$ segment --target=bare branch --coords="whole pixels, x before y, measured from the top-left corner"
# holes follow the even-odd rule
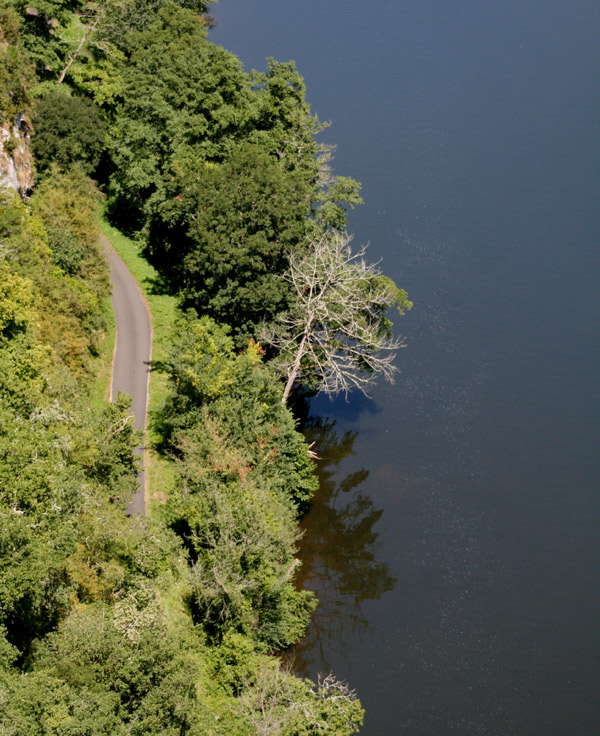
[[[63,81],[71,66],[81,51],[90,34],[95,30],[99,22],[99,18],[96,18],[90,26],[87,26],[85,31],[79,43],[77,48],[70,57],[66,65],[63,69],[57,81],[57,86],[59,86]]]
[[[331,231],[312,244],[305,255],[291,255],[289,271],[283,276],[292,286],[295,299],[290,311],[282,315],[277,325],[264,332],[263,338],[277,349],[278,355],[274,362],[286,379],[282,402],[286,401],[295,383],[303,383],[331,395],[357,388],[367,394],[370,386],[380,375],[392,382],[397,371],[394,361],[397,350],[404,346],[403,341],[392,336],[387,314],[388,308],[395,305],[401,310],[412,307],[405,293],[382,275],[377,263],[371,265],[365,261],[367,246],[363,245],[354,254],[350,247],[351,237],[344,233]]]
[[[109,427],[106,433],[102,444],[105,445],[115,436],[125,430],[134,420],[134,415],[132,414],[127,416],[120,419]]]

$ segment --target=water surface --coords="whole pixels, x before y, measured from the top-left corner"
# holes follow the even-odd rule
[[[591,736],[600,730],[597,701],[600,672],[598,549],[600,470],[599,329],[600,136],[599,54],[600,6],[588,0],[416,0],[392,1],[314,0],[303,2],[220,0],[212,39],[239,55],[247,68],[265,69],[265,56],[295,60],[306,81],[313,111],[333,124],[321,139],[338,144],[334,171],[362,180],[365,204],[351,215],[350,228],[415,302],[415,309],[397,325],[409,344],[398,357],[401,374],[395,386],[378,385],[371,400],[313,401],[309,432],[321,456],[322,490],[305,522],[303,579],[323,600],[295,666],[311,676],[332,670],[355,686],[368,713],[362,734],[457,734]]]

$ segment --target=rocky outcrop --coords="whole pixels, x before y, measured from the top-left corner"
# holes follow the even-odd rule
[[[5,123],[0,126],[0,187],[8,187],[18,190],[23,198],[33,188],[34,180],[33,161],[30,148],[30,125],[25,115],[19,115],[13,124]]]

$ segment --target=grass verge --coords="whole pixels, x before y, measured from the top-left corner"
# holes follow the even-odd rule
[[[99,349],[98,354],[93,361],[93,378],[89,383],[90,398],[93,408],[100,410],[105,402],[110,400],[110,391],[112,364],[115,340],[115,319],[110,296],[106,296],[102,302],[102,310],[106,320],[106,331]]]
[[[110,225],[104,218],[99,218],[99,229],[122,259],[138,283],[147,301],[150,311],[153,330],[153,346],[152,357],[153,365],[159,365],[167,359],[169,339],[176,315],[177,303],[175,297],[159,293],[155,289],[158,277],[156,270],[140,255],[140,245]],[[149,505],[145,513],[150,514],[155,506],[164,503],[174,485],[175,475],[172,463],[155,450],[160,437],[153,430],[153,419],[163,407],[167,389],[167,376],[159,370],[153,369],[150,375],[148,410],[148,433],[146,445],[150,448],[147,463],[147,474],[149,494]]]

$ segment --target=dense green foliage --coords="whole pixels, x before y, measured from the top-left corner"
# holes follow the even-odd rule
[[[360,202],[359,185],[347,177],[332,178],[328,172],[328,153],[314,138],[323,127],[306,103],[304,82],[292,62],[280,63],[269,59],[266,72],[245,73],[237,57],[207,40],[207,20],[201,15],[208,3],[183,0],[108,0],[101,2],[43,0],[33,8],[13,0],[7,34],[14,38],[21,26],[19,62],[36,68],[40,81],[34,92],[42,97],[35,104],[33,147],[40,173],[53,162],[65,167],[77,162],[87,173],[95,172],[106,187],[108,211],[114,223],[143,240],[148,258],[161,274],[164,289],[181,297],[183,304],[230,326],[238,348],[251,337],[258,338],[263,321],[271,321],[289,306],[291,291],[283,276],[292,254],[305,251],[316,236],[329,228],[344,229],[347,210]],[[67,242],[62,250],[73,250]]]
[[[350,736],[363,721],[360,704],[346,685],[329,677],[316,684],[293,677],[272,654],[301,639],[316,603],[313,593],[296,589],[298,522],[317,486],[312,458],[290,412],[281,401],[283,387],[273,368],[279,364],[256,341],[266,328],[298,309],[289,275],[292,264],[309,256],[316,241],[345,229],[347,211],[361,202],[358,182],[329,174],[329,154],[314,138],[324,126],[311,113],[302,79],[293,62],[267,61],[266,71],[246,73],[237,57],[209,42],[205,0],[0,0],[0,121],[5,126],[25,113],[38,180],[26,204],[12,193],[0,192],[0,730],[4,734],[113,734]],[[161,410],[153,412],[153,435],[176,480],[166,494],[149,519],[132,519],[123,514],[137,481],[133,449],[141,441],[132,424],[127,396],[92,409],[89,391],[106,327],[104,307],[109,291],[108,273],[95,224],[101,199],[112,222],[133,237],[160,276],[153,288],[177,296],[184,310],[173,328],[169,359],[158,364],[170,386]],[[297,383],[312,386],[316,372],[305,361]],[[9,154],[16,147],[15,134],[3,146]],[[381,280],[379,291],[397,287]],[[389,328],[383,305],[378,315]]]
[[[141,226],[148,209],[162,201],[164,187],[186,160],[196,163],[194,159],[218,156],[224,140],[235,134],[245,115],[248,82],[237,59],[226,51],[207,42],[205,26],[200,19],[171,3],[166,3],[158,13],[155,21],[142,30],[130,35],[127,59],[120,71],[123,87],[123,99],[111,130],[111,153],[114,169],[111,179],[111,202],[115,213],[130,226],[133,222]]]
[[[35,133],[32,139],[32,147],[35,155],[38,172],[44,172],[53,163],[65,169],[77,162],[86,174],[93,174],[97,168],[101,154],[105,146],[105,125],[101,118],[97,107],[91,100],[81,97],[71,97],[57,91],[49,94],[38,102],[33,122]]]
[[[108,416],[92,416],[81,404],[75,378],[84,376],[97,339],[101,314],[93,284],[106,282],[106,264],[99,258],[88,280],[69,275],[54,267],[46,233],[41,220],[29,214],[16,195],[4,192],[0,206],[0,236],[3,247],[2,268],[0,362],[0,426],[2,542],[2,619],[11,643],[25,653],[30,638],[52,627],[66,607],[74,582],[67,573],[67,561],[77,550],[77,530],[74,521],[86,503],[86,488],[92,489],[102,476],[115,498],[129,494],[134,461],[128,452],[118,451],[118,445],[129,437],[126,447],[130,447],[131,428],[103,446],[103,432],[112,413],[124,414],[127,407],[121,403],[107,408]]]
[[[288,253],[302,242],[306,219],[310,211],[310,192],[302,175],[298,171],[286,172],[281,163],[254,144],[244,144],[234,149],[226,161],[219,165],[204,164],[201,168],[191,170],[171,186],[181,193],[166,200],[151,218],[149,228],[149,250],[154,260],[164,263],[161,270],[172,287],[180,292],[185,303],[223,323],[235,326],[239,346],[256,334],[263,320],[270,319],[287,306],[288,286],[279,276],[287,265]]]
[[[102,327],[83,318],[65,322],[81,299],[97,317],[100,312],[94,298],[106,285],[106,264],[98,251],[93,224],[95,195],[89,181],[75,171],[66,176],[57,172],[46,179],[27,208],[13,193],[3,192],[0,210],[0,530],[0,730],[7,734],[228,734],[279,733],[283,734],[354,733],[363,716],[359,703],[337,682],[319,688],[285,673],[265,652],[298,640],[314,600],[293,587],[297,507],[309,498],[315,483],[305,443],[278,399],[278,388],[254,345],[239,355],[223,328],[188,314],[178,327],[170,366],[173,391],[163,418],[165,440],[177,455],[182,486],[161,515],[148,520],[130,519],[123,512],[136,484],[133,448],[140,441],[132,427],[127,396],[94,411],[87,400],[90,360]],[[57,265],[48,232],[67,232],[83,256],[68,272]],[[67,338],[78,344],[79,351],[66,350]]]
[[[0,8],[0,122],[13,119],[16,115],[27,110],[31,101],[30,89],[34,81],[33,65],[23,50],[20,37],[21,19],[13,8],[5,6]]]
[[[291,414],[281,405],[279,385],[261,361],[255,344],[242,354],[233,353],[233,343],[224,330],[204,316],[200,321],[189,314],[178,326],[171,368],[173,395],[167,402],[166,420],[172,446],[178,451],[181,481],[180,493],[170,500],[168,510],[172,526],[183,535],[191,551],[195,612],[209,633],[217,639],[232,628],[271,648],[282,648],[298,640],[303,632],[314,601],[308,592],[297,592],[291,584],[297,538],[296,519],[298,507],[306,505],[317,483],[304,439],[295,429]]]

